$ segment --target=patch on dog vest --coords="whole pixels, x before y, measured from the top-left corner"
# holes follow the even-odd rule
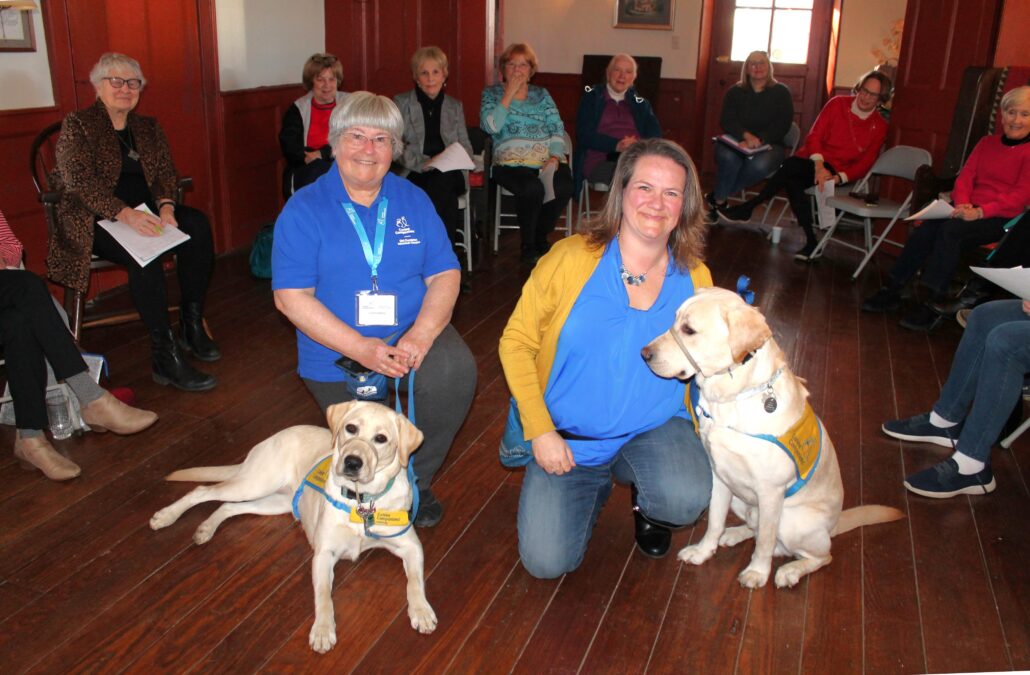
[[[799,420],[780,436],[775,437],[768,434],[751,434],[753,437],[768,441],[777,445],[789,456],[795,465],[796,481],[786,492],[786,496],[790,497],[803,487],[814,473],[820,459],[823,435],[822,426],[811,405],[806,402],[805,409]]]
[[[324,489],[327,481],[331,465],[332,455],[328,455],[318,462],[309,472],[305,479],[306,483],[324,493]]]
[[[349,521],[356,524],[367,523],[371,525],[400,526],[404,526],[409,524],[409,514],[404,511],[381,511],[373,507],[372,512],[365,517],[360,514],[358,509],[351,510],[349,517]]]

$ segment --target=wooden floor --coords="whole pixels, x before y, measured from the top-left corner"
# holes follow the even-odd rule
[[[928,337],[898,329],[895,318],[860,314],[857,301],[875,288],[887,262],[876,261],[857,284],[848,280],[857,258],[834,248],[816,265],[792,263],[796,232],[774,248],[753,231],[713,230],[708,259],[718,285],[731,286],[739,274],[747,274],[781,345],[807,384],[840,453],[847,505],[881,502],[904,510],[908,519],[842,535],[834,543],[834,562],[790,590],[743,590],[735,580],[751,553],[751,544],[724,550],[703,567],[683,567],[672,554],[656,562],[634,551],[628,489],[618,486],[601,516],[581,569],[557,581],[530,578],[518,562],[515,515],[522,472],[503,469],[496,457],[509,397],[496,354],[500,332],[517,299],[526,270],[516,264],[516,234],[503,237],[503,250],[472,277],[472,293],[462,295],[453,321],[479,361],[477,400],[433,488],[448,509],[440,526],[419,532],[425,549],[428,597],[440,620],[435,634],[420,636],[407,624],[402,564],[382,550],[336,566],[334,598],[339,642],[323,657],[307,647],[313,611],[308,544],[290,516],[233,518],[204,547],[192,544],[192,532],[215,506],[198,506],[167,530],[150,531],[148,517],[190,489],[161,479],[177,467],[238,462],[254,444],[286,426],[322,420],[295,373],[294,331],[274,310],[268,283],[250,278],[243,255],[219,259],[209,304],[209,319],[225,356],[210,367],[220,384],[210,393],[187,394],[153,384],[149,372],[149,349],[139,324],[89,331],[83,345],[108,357],[113,385],[133,387],[142,405],[162,415],[156,427],[135,437],[92,434],[56,444],[84,468],[82,476],[64,485],[21,470],[7,450],[0,461],[0,672],[453,672],[896,673],[1030,669],[1030,512],[1028,438],[992,455],[999,488],[990,496],[937,501],[908,495],[901,478],[946,456],[941,447],[901,444],[879,433],[882,420],[927,410],[945,377],[961,330],[953,323]],[[674,550],[701,537],[703,522],[674,534]],[[12,447],[13,431],[2,429],[3,448]]]

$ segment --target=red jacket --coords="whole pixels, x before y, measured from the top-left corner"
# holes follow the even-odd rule
[[[953,204],[972,204],[983,209],[983,218],[1000,217],[1010,218],[1022,213],[1025,208],[1030,205],[1030,141],[1013,146],[1007,146],[1002,143],[1000,135],[992,135],[980,140],[967,160],[956,180],[952,195]]]
[[[851,112],[855,96],[838,96],[831,99],[824,107],[817,118],[803,144],[796,154],[804,159],[820,153],[825,162],[830,163],[843,180],[852,181],[860,179],[868,173],[875,161],[886,138],[888,124],[878,111],[874,111],[864,120]]]

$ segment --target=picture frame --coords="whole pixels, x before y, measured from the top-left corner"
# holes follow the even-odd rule
[[[0,9],[0,52],[36,52],[35,36],[31,10]]]
[[[673,30],[675,0],[615,0],[614,6],[615,12],[613,24],[613,28],[626,29]]]

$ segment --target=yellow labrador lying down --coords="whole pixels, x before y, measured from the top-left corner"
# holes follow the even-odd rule
[[[315,619],[309,635],[311,648],[324,654],[336,644],[336,628],[332,601],[333,569],[339,558],[355,560],[363,550],[382,546],[402,559],[407,577],[408,614],[412,627],[424,634],[434,631],[438,620],[425,595],[422,546],[407,517],[413,501],[413,488],[406,470],[410,454],[422,444],[423,434],[409,420],[383,405],[367,402],[348,402],[328,407],[327,415],[330,429],[308,426],[287,427],[254,447],[241,465],[200,467],[173,472],[166,479],[174,481],[222,481],[215,485],[198,487],[151,518],[150,525],[155,530],[172,525],[188,508],[207,501],[225,501],[197,528],[193,539],[198,545],[209,541],[224,519],[241,514],[275,515],[295,512],[314,550],[312,572],[315,600]],[[319,471],[311,470],[328,456],[328,463]]]
[[[656,375],[684,380],[695,377],[700,391],[699,433],[711,459],[714,476],[706,533],[697,544],[683,548],[677,557],[697,566],[711,558],[718,545],[733,546],[754,536],[757,542],[750,563],[737,577],[744,587],[759,588],[768,581],[773,556],[791,556],[796,559],[779,567],[774,578],[777,587],[792,587],[804,576],[830,563],[831,537],[858,527],[900,519],[904,515],[895,508],[868,505],[842,511],[843,491],[838,462],[832,442],[807,401],[808,391],[791,371],[763,316],[730,290],[713,288],[700,290],[677,310],[674,326],[643,348],[642,355]],[[726,518],[729,508],[747,524],[726,529]]]

